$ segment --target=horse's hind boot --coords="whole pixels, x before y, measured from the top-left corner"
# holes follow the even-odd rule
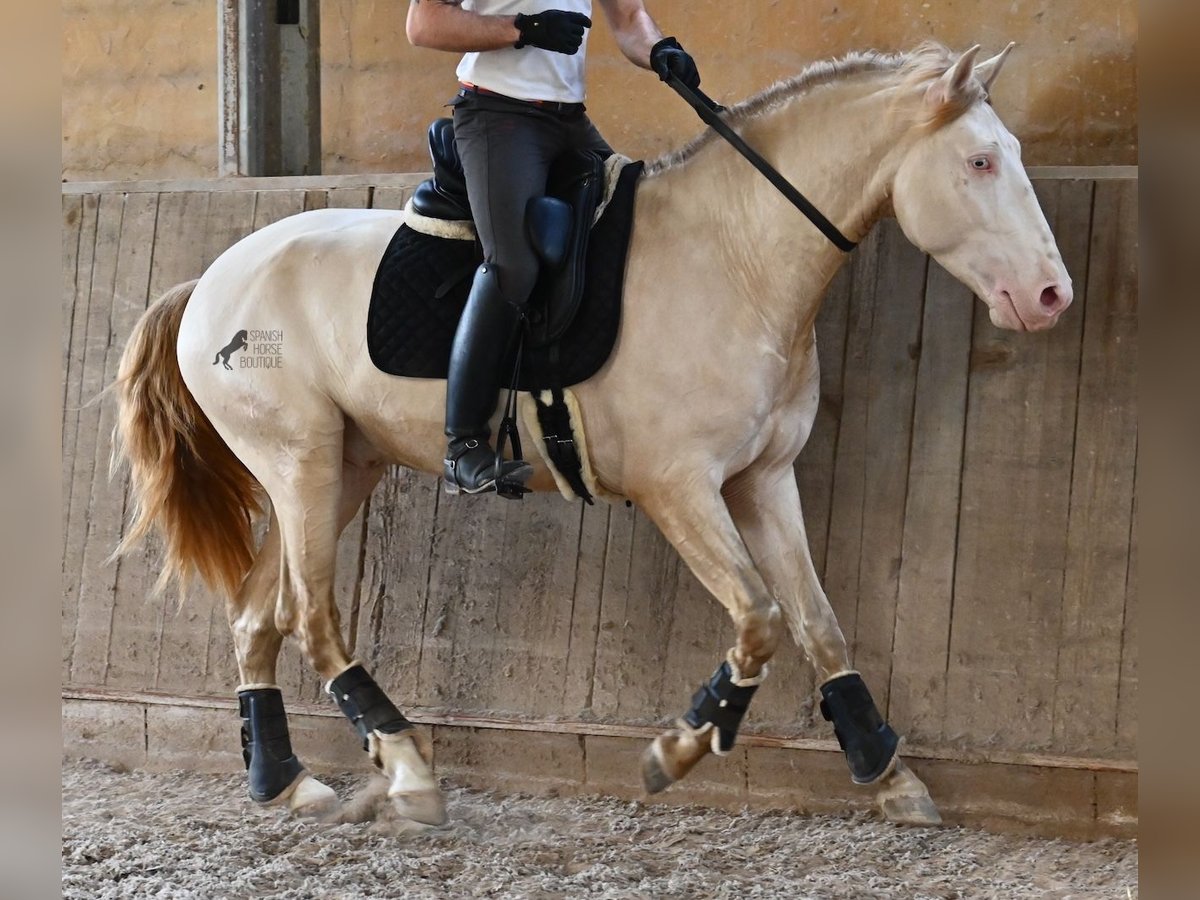
[[[494,489],[496,480],[496,455],[488,440],[490,433],[489,421],[496,407],[503,365],[509,358],[513,340],[521,322],[521,311],[502,296],[494,266],[485,263],[477,269],[468,300],[453,343],[448,376],[445,432],[449,440],[444,466],[445,485],[448,493],[480,493]],[[500,478],[507,482],[522,483],[532,475],[533,468],[522,459],[502,462]]]
[[[257,802],[266,803],[274,800],[295,783],[305,770],[293,752],[281,692],[276,686],[238,690],[239,711],[243,721],[241,736],[243,757],[247,770],[250,796]]]
[[[735,672],[727,659],[698,690],[693,697],[691,707],[683,718],[692,729],[699,729],[711,724],[716,730],[712,745],[712,751],[720,756],[732,752],[740,724],[759,685],[765,675],[765,670],[754,678],[743,678]]]

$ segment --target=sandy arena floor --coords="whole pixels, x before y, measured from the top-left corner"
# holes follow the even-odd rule
[[[245,796],[242,776],[123,774],[95,762],[63,761],[63,896],[69,898],[456,898],[460,897],[833,898],[1128,898],[1137,896],[1137,848],[1135,842],[1074,843],[998,836],[955,828],[923,830],[892,827],[863,817],[805,817],[784,813],[728,813],[697,808],[668,808],[611,800],[537,799],[449,789],[450,825],[416,831],[388,816],[377,780],[358,777],[330,780],[344,798],[358,793],[342,810],[343,823],[296,821],[277,811],[257,809]]]

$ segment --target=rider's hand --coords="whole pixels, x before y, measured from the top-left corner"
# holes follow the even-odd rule
[[[669,75],[674,75],[690,89],[694,90],[700,85],[700,77],[694,60],[680,45],[674,37],[664,37],[653,46],[650,53],[650,65],[663,81],[667,81]]]
[[[520,38],[513,46],[518,49],[528,45],[555,52],[572,55],[578,51],[582,43],[585,30],[593,25],[589,17],[580,13],[557,10],[547,10],[532,15],[518,14],[515,18],[515,26],[520,33]]]

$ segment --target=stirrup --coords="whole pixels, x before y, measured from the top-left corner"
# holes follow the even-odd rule
[[[461,494],[474,495],[486,493],[495,490],[499,493],[498,483],[505,492],[502,496],[510,497],[515,492],[528,491],[522,483],[531,476],[533,471],[532,467],[522,459],[505,460],[498,453],[494,458],[490,476],[476,486],[468,486],[459,476],[458,463],[465,455],[482,447],[490,451],[485,441],[474,438],[465,440],[454,456],[448,455],[444,460],[443,479],[446,493],[454,495]]]

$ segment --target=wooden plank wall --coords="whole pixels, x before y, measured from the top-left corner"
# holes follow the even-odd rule
[[[1067,768],[1105,761],[1129,769],[1136,754],[1136,464],[1137,179],[1041,178],[1035,184],[1075,283],[1076,304],[1052,332],[1029,336],[996,330],[969,292],[907,243],[893,220],[877,228],[835,280],[818,322],[823,398],[813,438],[797,464],[811,547],[859,667],[894,725],[928,758],[1045,758]],[[571,504],[551,495],[509,504],[443,496],[433,478],[392,470],[344,536],[339,555],[339,600],[352,644],[403,707],[516,721],[650,725],[676,716],[731,643],[732,627],[646,518],[631,508]],[[331,206],[399,208],[418,178],[369,185],[229,188],[199,184],[63,194],[63,685],[226,699],[238,681],[222,609],[209,597],[151,596],[159,556],[154,548],[110,564],[127,513],[125,482],[107,478],[114,405],[100,393],[112,380],[124,341],[149,300],[177,282],[196,277],[223,249],[254,229],[301,210]],[[759,735],[828,742],[830,731],[814,710],[812,675],[790,644],[781,653],[747,723]],[[318,682],[288,646],[280,677],[289,699],[322,703]]]

